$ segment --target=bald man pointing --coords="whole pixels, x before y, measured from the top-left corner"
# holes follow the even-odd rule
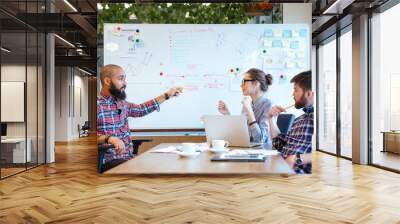
[[[117,65],[110,64],[105,66],[101,69],[101,81],[102,87],[100,95],[97,98],[97,143],[100,144],[106,143],[114,145],[114,150],[109,150],[102,162],[105,166],[104,171],[109,168],[133,157],[133,146],[130,137],[130,129],[128,123],[128,117],[142,117],[156,110],[159,111],[160,109],[159,105],[165,101],[172,97],[179,96],[182,92],[182,88],[171,88],[165,93],[153,99],[141,104],[136,104],[125,101],[126,95],[125,90],[127,85],[125,73],[121,67]]]

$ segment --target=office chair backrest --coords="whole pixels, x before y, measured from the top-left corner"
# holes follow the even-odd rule
[[[277,120],[277,125],[281,133],[286,134],[287,134],[290,129],[295,118],[296,117],[292,114],[279,114]]]
[[[82,127],[83,130],[88,130],[90,128],[89,121],[85,121],[84,125]]]
[[[114,146],[111,144],[101,144],[99,145],[98,146],[97,166],[97,171],[98,173],[102,173],[107,170],[106,169],[105,166],[108,169],[112,168],[113,165],[104,166],[107,165],[103,163],[104,157],[105,159],[105,154],[110,150],[114,150]],[[150,142],[153,140],[149,139],[135,139],[137,140],[132,140],[133,146],[133,153],[134,155],[138,154],[138,151],[141,144],[145,142]],[[120,162],[118,162],[114,165],[116,165]]]
[[[103,162],[105,155],[109,149],[115,148],[114,147],[114,146],[110,144],[100,144],[102,145],[98,145],[97,165],[97,172],[99,173],[103,173],[104,171],[103,167],[104,163]]]

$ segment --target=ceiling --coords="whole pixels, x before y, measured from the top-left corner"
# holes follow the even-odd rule
[[[29,59],[36,54],[37,48],[36,39],[32,40],[37,33],[51,32],[57,34],[55,38],[55,44],[56,66],[61,65],[78,66],[95,74],[97,58],[96,45],[96,32],[97,20],[96,1],[88,0],[47,0],[47,5],[45,0],[0,0],[0,24],[2,32],[2,45],[13,51],[7,54],[8,58],[20,58],[24,59],[27,54]],[[26,38],[21,33],[27,32]],[[39,47],[44,47],[40,44]],[[25,42],[27,38],[27,45]],[[35,33],[35,35],[29,33]]]
[[[185,3],[190,1],[178,0],[98,0],[47,0],[47,5],[45,0],[0,0],[0,26],[2,31],[3,47],[7,44],[7,48],[12,48],[15,55],[29,55],[34,53],[36,48],[36,42],[32,40],[33,36],[28,34],[27,39],[28,46],[25,53],[25,38],[21,38],[19,33],[30,32],[53,32],[59,35],[55,39],[56,65],[70,65],[79,66],[91,71],[95,74],[97,62],[96,42],[97,38],[96,28],[97,24],[97,2],[108,3],[125,3],[129,2],[134,3],[172,3],[174,2]],[[312,35],[314,44],[335,33],[337,28],[351,24],[352,17],[357,16],[361,13],[378,7],[389,0],[275,0],[271,0],[270,3],[312,3],[313,19]],[[212,0],[206,2],[225,3],[257,3],[266,1],[242,0]],[[191,3],[198,2],[204,3],[206,1],[192,0]]]

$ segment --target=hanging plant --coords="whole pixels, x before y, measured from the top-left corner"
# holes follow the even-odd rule
[[[166,3],[148,4],[144,3],[140,4],[130,4],[124,3],[104,4],[105,3],[99,5],[103,8],[99,10],[97,31],[98,35],[103,35],[103,23],[126,23],[130,22],[145,23],[174,24],[246,24],[254,17],[246,14],[248,7],[254,5],[265,11],[272,12],[277,6],[278,10],[275,12],[279,13],[280,5],[267,3],[249,4],[225,3],[184,3],[176,4]],[[274,22],[281,21],[278,16]]]

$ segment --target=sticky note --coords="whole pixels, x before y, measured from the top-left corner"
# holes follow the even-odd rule
[[[281,48],[282,46],[282,41],[280,40],[274,40],[272,44],[273,47],[277,48]]]
[[[270,29],[268,29],[264,31],[264,37],[273,37],[273,31]]]
[[[268,39],[264,39],[263,43],[264,47],[268,47],[268,48],[272,47],[272,40]]]
[[[292,33],[291,30],[284,30],[283,33],[283,37],[286,38],[291,38],[292,37]]]
[[[306,38],[308,35],[308,33],[306,29],[302,29],[299,31],[300,37]]]
[[[291,41],[290,46],[290,48],[294,49],[298,49],[300,46],[299,45],[299,41]]]
[[[282,30],[274,30],[274,37],[282,37],[283,34]]]

